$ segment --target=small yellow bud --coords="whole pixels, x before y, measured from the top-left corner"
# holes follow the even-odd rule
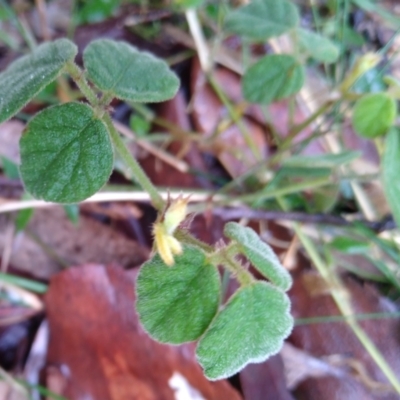
[[[185,219],[187,211],[187,205],[189,201],[189,197],[183,198],[181,194],[178,198],[172,201],[168,200],[168,204],[159,221],[156,222],[153,227],[153,233],[157,250],[164,263],[170,266],[174,265],[174,255],[182,254],[182,245],[173,235],[173,234],[180,224]]]

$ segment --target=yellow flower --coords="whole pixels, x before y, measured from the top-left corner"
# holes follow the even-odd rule
[[[187,206],[190,196],[184,198],[181,194],[177,199],[173,200],[168,199],[168,202],[166,208],[159,219],[155,223],[153,226],[153,232],[156,248],[161,258],[168,266],[172,266],[174,263],[174,255],[178,255],[182,253],[182,244],[172,235],[178,227],[185,219],[187,211]]]

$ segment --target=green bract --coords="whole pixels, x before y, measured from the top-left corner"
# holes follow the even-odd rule
[[[250,228],[242,226],[239,224],[234,222],[230,222],[225,225],[224,232],[225,236],[237,242],[240,246],[241,251],[259,272],[268,279],[275,285],[285,291],[291,287],[292,283],[292,279],[289,273],[281,264],[278,258],[270,247],[264,242],[260,238],[255,231]]]
[[[400,182],[399,178],[400,164],[400,128],[391,128],[385,140],[385,148],[382,163],[382,176],[383,186],[387,201],[392,211],[393,215],[398,227],[400,227]]]
[[[352,121],[355,131],[360,135],[367,138],[374,138],[383,134],[385,134],[392,125],[396,117],[397,111],[396,103],[392,97],[385,93],[373,93],[365,96],[358,100],[354,107]]]
[[[281,349],[283,341],[291,332],[293,325],[293,319],[290,314],[290,301],[285,293],[265,282],[258,282],[249,286],[239,289],[233,296],[212,322],[209,328],[199,342],[196,353],[199,361],[208,379],[215,380],[231,376],[240,370],[247,364],[253,362],[260,362],[277,353]]]
[[[66,39],[60,39],[53,42],[43,44],[37,47],[33,53],[25,56],[12,63],[4,72],[0,74],[0,123],[10,118],[14,115],[21,109],[47,85],[53,81],[62,71],[67,62],[73,60],[77,53],[77,47],[70,41]]]
[[[298,24],[299,18],[297,8],[291,3],[285,0],[256,0],[247,5],[239,8],[227,15],[225,22],[225,28],[229,31],[249,38],[255,40],[262,41],[282,34]]]
[[[99,89],[121,99],[136,102],[159,102],[172,98],[176,93],[179,87],[179,80],[175,74],[171,71],[165,62],[148,53],[138,51],[136,48],[124,42],[117,42],[105,39],[100,39],[90,43],[84,51],[83,58],[88,77]]]
[[[220,279],[216,268],[207,262],[204,254],[200,249],[190,246],[185,246],[183,254],[175,257],[175,265],[168,268],[158,255],[143,265],[140,271],[137,281],[137,309],[141,322],[150,335],[161,342],[176,344],[195,340],[202,335],[217,312],[220,298]]]
[[[306,51],[309,55],[315,59],[324,63],[332,63],[336,61],[339,55],[339,49],[332,41],[327,38],[312,31],[306,30],[301,28],[297,28],[296,31],[299,45],[301,49]]]
[[[94,194],[106,183],[111,173],[113,165],[113,152],[108,132],[103,122],[96,117],[91,107],[80,103],[68,103],[48,108],[36,115],[28,124],[20,141],[21,161],[20,169],[22,178],[27,190],[35,197],[49,201],[64,203],[73,203],[81,201]]]
[[[262,104],[268,104],[274,101],[286,98],[298,92],[304,84],[304,68],[298,63],[296,59],[288,55],[267,55],[247,70],[242,81],[242,87],[245,98],[250,102]]]

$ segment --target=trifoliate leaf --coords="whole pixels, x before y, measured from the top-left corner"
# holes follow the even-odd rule
[[[88,78],[101,90],[121,99],[136,102],[158,102],[167,100],[174,97],[179,87],[179,81],[177,77],[169,68],[165,62],[146,52],[139,51],[134,47],[124,42],[118,42],[106,39],[99,39],[90,43],[84,51],[83,58]]]
[[[397,108],[396,103],[392,97],[386,93],[373,93],[364,96],[356,102],[353,111],[352,123],[355,130],[360,136],[371,139],[384,134],[387,132],[394,122],[397,114]]]
[[[293,325],[293,319],[289,312],[290,308],[289,299],[285,293],[265,282],[259,282],[242,288],[237,291],[222,310],[217,315],[204,335],[199,341],[196,353],[198,359],[204,370],[206,377],[211,380],[222,379],[233,375],[249,363],[258,363],[279,352],[285,339],[291,332]]]
[[[311,31],[301,28],[297,28],[296,31],[298,39],[298,44],[302,50],[307,52],[313,58],[324,63],[332,63],[336,61],[339,55],[339,48],[329,39],[315,32]]]
[[[245,98],[252,103],[268,104],[274,101],[286,98],[298,92],[304,84],[304,70],[303,66],[299,64],[295,58],[289,55],[267,55],[248,69],[245,74],[242,81],[242,88]]]
[[[239,8],[228,14],[225,20],[225,27],[227,31],[235,33],[257,41],[263,41],[275,36],[279,36],[297,25],[299,20],[298,10],[295,5],[288,1],[284,0],[255,0],[249,4]]]
[[[107,128],[102,121],[95,116],[92,108],[87,105],[79,103],[68,103],[48,108],[37,114],[28,124],[20,141],[21,159],[21,176],[28,192],[37,198],[49,201],[64,203],[77,203],[96,193],[107,181],[112,171],[113,163],[113,152]]]
[[[220,280],[219,275],[215,267],[207,262],[204,253],[199,249],[192,246],[184,246],[183,254],[176,256],[175,263],[172,267],[167,267],[157,254],[141,268],[137,281],[137,301],[136,305],[140,320],[147,332],[155,339],[164,343],[178,344],[195,340],[202,335],[217,312],[220,296]]]
[[[285,291],[291,287],[292,283],[292,279],[288,271],[283,267],[278,258],[270,246],[265,243],[254,230],[234,222],[230,222],[225,225],[224,232],[225,236],[237,242],[240,246],[241,251],[261,274],[271,281],[275,285]]]
[[[43,89],[59,75],[68,61],[73,60],[77,53],[77,46],[67,39],[60,39],[53,42],[45,43],[37,47],[33,53],[22,57],[11,64],[5,71],[0,74],[0,123],[12,117]]]

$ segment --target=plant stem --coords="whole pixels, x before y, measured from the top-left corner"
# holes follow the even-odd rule
[[[99,100],[96,94],[89,85],[84,75],[84,71],[79,68],[73,61],[70,61],[66,64],[65,69],[69,74],[72,78],[80,90],[87,99],[92,106],[95,107],[99,105]]]
[[[309,189],[327,185],[331,183],[331,177],[324,177],[316,179],[303,182],[296,183],[290,186],[271,190],[264,189],[255,193],[235,197],[235,201],[248,202],[255,201],[260,199],[265,200],[274,198],[298,192]],[[228,199],[223,201],[218,202],[218,204],[230,203],[233,199]]]
[[[249,148],[257,161],[262,160],[262,156],[259,148],[255,144],[247,127],[241,118],[241,115],[239,115],[219,85],[211,74],[211,73],[207,74],[208,81],[217,95],[219,99],[223,104],[226,108],[230,116],[233,121],[237,126],[242,134],[246,144]]]
[[[237,280],[241,286],[246,286],[250,285],[254,282],[254,278],[251,273],[244,268],[239,262],[234,259],[239,253],[240,247],[237,243],[232,243],[218,250],[214,253],[209,256],[209,261],[216,266],[221,265],[233,275]]]
[[[143,189],[145,191],[149,194],[153,205],[158,211],[162,211],[164,207],[165,203],[161,196],[158,192],[156,187],[152,183],[143,170],[135,158],[133,158],[119,134],[115,128],[113,124],[109,114],[105,113],[102,119],[106,125],[110,133],[111,138],[115,148],[125,163],[131,171],[135,179]]]
[[[395,389],[400,395],[400,383],[394,372],[383,356],[358,323],[353,314],[349,299],[344,294],[342,289],[336,287],[330,292],[336,304],[340,311],[346,318],[346,322],[350,328],[378,366]],[[319,255],[310,239],[303,233],[300,227],[296,224],[294,229],[301,242],[318,271],[327,283],[329,284],[332,277],[327,267]]]

